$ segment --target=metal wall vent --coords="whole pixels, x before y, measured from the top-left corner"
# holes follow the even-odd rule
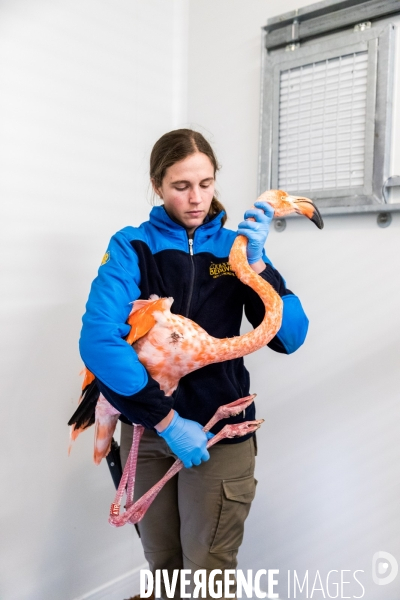
[[[324,0],[318,3],[269,20],[265,28],[264,45],[261,114],[261,138],[259,162],[259,191],[280,188],[298,195],[307,195],[315,201],[323,214],[338,214],[348,212],[376,212],[400,209],[400,205],[387,203],[387,188],[394,179],[390,178],[391,112],[393,98],[394,60],[394,25],[386,15],[400,13],[400,2],[369,0]],[[373,21],[375,15],[384,19]]]
[[[367,91],[368,52],[364,51],[313,63],[291,69],[283,70],[280,74],[279,115],[278,188],[293,192],[298,190],[309,191],[359,187],[364,185],[364,167]]]

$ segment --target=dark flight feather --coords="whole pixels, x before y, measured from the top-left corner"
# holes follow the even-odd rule
[[[90,384],[86,386],[82,392],[81,401],[78,407],[70,419],[67,425],[75,425],[75,430],[79,429],[83,430],[91,426],[95,421],[95,409],[100,393],[95,379]]]

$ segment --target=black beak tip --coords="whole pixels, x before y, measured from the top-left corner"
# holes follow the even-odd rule
[[[321,215],[318,209],[315,206],[315,211],[311,219],[311,220],[319,229],[323,229],[324,225],[324,223]]]

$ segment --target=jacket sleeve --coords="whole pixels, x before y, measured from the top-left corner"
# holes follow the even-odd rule
[[[172,405],[172,398],[166,396],[156,381],[152,379],[145,368],[140,362],[135,351],[123,338],[129,334],[130,327],[126,322],[131,310],[131,303],[140,296],[140,273],[137,256],[130,243],[130,239],[125,230],[121,230],[112,238],[97,275],[92,284],[85,312],[79,345],[81,356],[87,368],[96,376],[100,390],[109,402],[131,421],[152,427],[168,414]]]
[[[270,348],[278,352],[290,354],[297,350],[304,342],[307,334],[309,322],[298,297],[286,287],[286,282],[274,267],[264,253],[262,258],[266,264],[265,270],[261,272],[259,276],[266,280],[275,290],[281,297],[283,301],[283,311],[281,328],[276,335],[268,344]],[[265,313],[264,305],[258,295],[248,287],[246,290],[245,311],[246,316],[251,324],[256,327],[261,323]]]

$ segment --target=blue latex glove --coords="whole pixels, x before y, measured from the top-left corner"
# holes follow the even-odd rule
[[[183,463],[186,468],[199,465],[203,461],[209,460],[210,456],[206,446],[208,440],[212,438],[214,434],[208,432],[206,433],[202,431],[202,426],[198,423],[194,421],[181,418],[175,410],[172,421],[163,431],[158,433],[167,443],[172,451]]]
[[[255,219],[255,221],[244,220],[239,224],[237,233],[248,237],[247,256],[249,264],[253,264],[262,258],[262,253],[270,228],[270,224],[273,218],[274,210],[270,204],[260,201],[253,204],[258,209],[250,209],[245,212],[244,216],[245,220],[251,217]]]

